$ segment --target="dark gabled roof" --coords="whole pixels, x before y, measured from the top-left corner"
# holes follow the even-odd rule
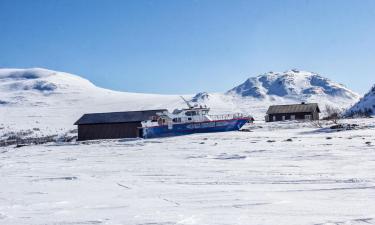
[[[98,113],[84,114],[79,120],[74,123],[74,125],[93,124],[114,123],[136,122],[147,120],[151,117],[157,115],[155,114],[159,112],[168,111],[165,109],[159,109],[155,110],[150,110],[134,111],[116,112],[102,113]]]
[[[319,107],[317,103],[311,103],[307,104],[300,104],[282,105],[273,105],[269,107],[266,114],[275,114],[294,113],[313,112],[316,111],[320,113],[320,111]]]

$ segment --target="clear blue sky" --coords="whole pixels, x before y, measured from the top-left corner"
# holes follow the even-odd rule
[[[245,0],[127,0],[0,0],[0,67],[41,67],[73,73],[87,78],[99,86],[123,91],[176,94],[193,93],[200,91],[223,92],[242,82],[248,77],[269,71],[283,71],[294,68],[317,72],[343,84],[360,93],[366,92],[375,81],[375,0],[352,1],[338,0],[293,0],[261,0],[257,1]]]

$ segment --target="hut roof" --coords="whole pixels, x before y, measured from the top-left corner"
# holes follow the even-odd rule
[[[299,104],[281,105],[273,105],[268,108],[267,113],[268,114],[274,114],[293,113],[313,112],[315,111],[319,112],[321,112],[317,103],[311,103],[307,104],[303,103],[304,104]]]
[[[159,112],[168,111],[165,109],[158,109],[157,110],[153,110],[131,111],[118,112],[100,113],[96,113],[84,114],[79,120],[74,123],[74,125],[93,124],[114,123],[136,122],[150,119],[150,117],[154,116]]]

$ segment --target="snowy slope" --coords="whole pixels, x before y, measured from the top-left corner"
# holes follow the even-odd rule
[[[363,98],[360,99],[354,106],[350,108],[347,112],[348,115],[358,114],[375,115],[375,84],[370,91],[366,94],[365,94]]]

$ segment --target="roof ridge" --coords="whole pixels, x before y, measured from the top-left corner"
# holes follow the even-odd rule
[[[319,103],[303,103],[305,104],[300,103],[298,104],[286,104],[272,105],[270,106],[287,106],[302,105],[314,105]]]
[[[266,114],[274,114],[293,113],[312,112],[316,110],[317,107],[317,111],[320,112],[319,106],[318,103],[311,103],[307,104],[298,104],[280,105],[273,105],[269,106],[268,110],[267,110]]]
[[[103,114],[119,113],[126,113],[141,112],[145,112],[160,111],[167,111],[167,109],[153,109],[151,110],[144,110],[128,111],[121,111],[111,112],[107,112],[91,113],[86,113],[82,115],[88,115]]]
[[[129,111],[116,112],[98,113],[91,113],[82,115],[74,124],[76,125],[91,124],[112,123],[136,122],[147,120],[152,116],[156,115],[156,113],[166,111],[166,109],[153,109],[155,110],[151,110]]]

